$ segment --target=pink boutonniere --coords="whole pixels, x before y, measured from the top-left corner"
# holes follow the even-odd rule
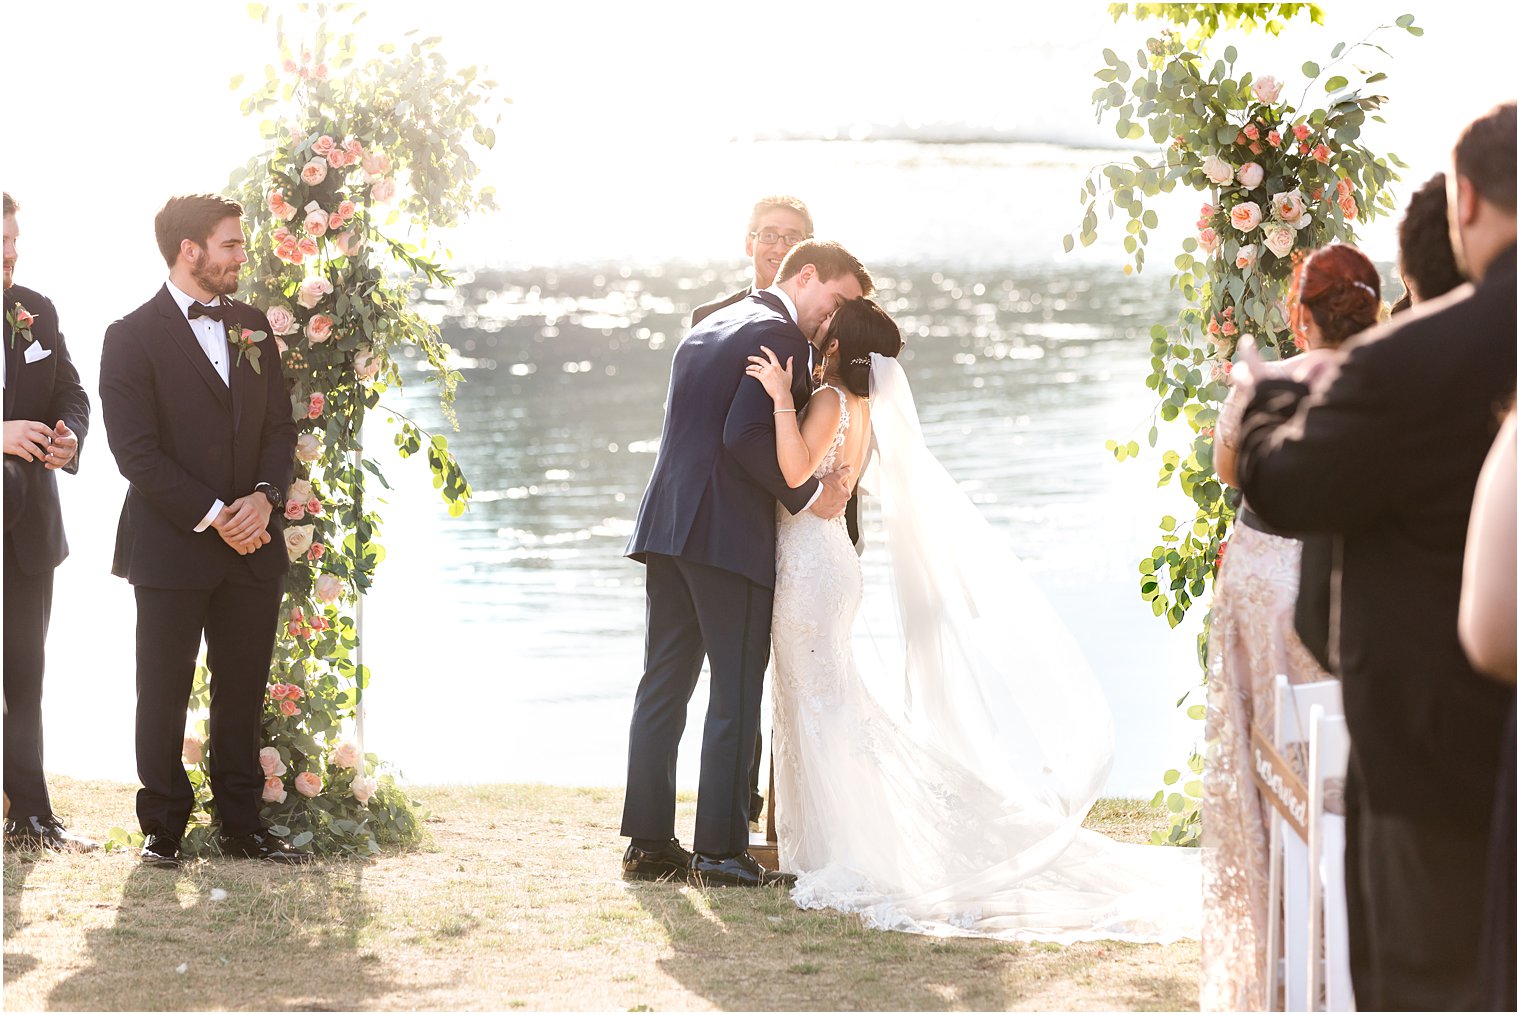
[[[20,302],[16,302],[11,309],[6,312],[6,321],[11,329],[11,345],[14,349],[18,334],[25,342],[30,343],[34,340],[31,329],[35,321],[35,315],[26,309]]]
[[[235,324],[228,324],[227,331],[229,345],[237,350],[237,364],[240,366],[246,356],[256,374],[261,374],[260,361],[261,351],[257,344],[268,336],[265,332],[240,327]]]

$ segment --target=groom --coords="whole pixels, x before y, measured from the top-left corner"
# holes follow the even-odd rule
[[[690,879],[699,884],[750,886],[787,882],[790,876],[764,870],[747,852],[748,758],[755,741],[769,648],[775,569],[775,504],[794,514],[807,509],[824,518],[838,517],[848,500],[847,469],[788,488],[777,465],[772,401],[759,384],[742,383],[748,358],[765,346],[793,365],[794,401],[801,408],[811,394],[813,343],[822,323],[844,302],[870,294],[873,282],[858,260],[836,242],[805,240],[791,248],[773,285],[709,316],[685,338],[674,357],[660,449],[626,554],[646,564],[646,658],[630,728],[629,769],[622,833],[632,840],[623,859],[623,877],[636,880]],[[710,661],[710,700],[704,732],[693,855],[674,838],[677,751],[704,656]]]

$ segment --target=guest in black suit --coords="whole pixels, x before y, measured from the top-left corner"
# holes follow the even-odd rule
[[[311,859],[269,833],[260,818],[263,777],[258,759],[264,698],[288,560],[279,505],[293,477],[296,428],[270,325],[260,310],[228,298],[246,258],[239,205],[218,196],[172,197],[154,220],[158,245],[169,266],[169,279],[153,298],[106,330],[101,364],[101,404],[109,445],[129,486],[119,525],[112,572],[134,584],[138,612],[136,748],[140,781],[136,810],[146,840],[141,859],[150,865],[172,867],[178,863],[179,841],[194,805],[194,795],[180,759],[189,696],[202,636],[206,643],[211,688],[209,769],[224,854],[289,863]],[[257,339],[258,357],[231,339]]]
[[[19,230],[16,203],[8,192],[3,197],[4,229],[3,277],[5,318],[4,385],[5,518],[4,523],[4,792],[10,804],[3,837],[10,847],[82,851],[94,850],[98,844],[67,831],[52,810],[43,770],[42,693],[45,643],[50,621],[55,569],[68,556],[55,470],[77,473],[79,448],[89,425],[89,401],[68,352],[53,303],[35,290],[12,284]]]
[[[692,312],[690,325],[694,328],[715,311],[735,304],[757,290],[771,286],[788,251],[797,243],[814,235],[813,219],[805,204],[800,199],[787,195],[774,195],[761,198],[754,206],[750,215],[745,240],[745,254],[751,261],[753,268],[752,284],[697,308]]]
[[[1269,524],[1286,530],[1336,532],[1343,545],[1340,656],[1352,756],[1348,780],[1347,870],[1353,947],[1366,961],[1353,971],[1358,1008],[1470,1009],[1485,1002],[1478,971],[1488,835],[1510,692],[1476,674],[1462,651],[1457,622],[1464,544],[1475,483],[1504,408],[1514,396],[1516,365],[1515,104],[1510,101],[1468,125],[1455,147],[1449,194],[1455,251],[1473,284],[1417,307],[1354,340],[1306,399],[1284,382],[1262,382],[1250,403],[1243,427],[1238,471],[1246,499]]]
[[[630,732],[629,769],[622,833],[632,839],[623,861],[623,876],[641,880],[690,876],[703,883],[755,885],[780,881],[748,855],[746,762],[758,728],[764,672],[768,661],[775,572],[775,511],[778,500],[792,514],[807,508],[826,518],[839,516],[849,496],[845,472],[789,488],[776,465],[773,404],[761,385],[743,383],[749,357],[767,345],[780,359],[810,364],[813,340],[824,320],[844,302],[872,291],[870,276],[855,258],[837,244],[806,240],[792,248],[774,285],[710,316],[687,336],[675,353],[659,454],[626,553],[646,565],[647,619],[645,672],[637,693]],[[704,733],[693,857],[674,839],[676,752],[705,655],[711,666],[710,701]],[[811,394],[810,370],[797,370],[793,401],[801,408]]]

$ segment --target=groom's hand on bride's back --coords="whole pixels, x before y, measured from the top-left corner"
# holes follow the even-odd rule
[[[812,513],[827,520],[840,516],[848,503],[850,492],[849,478],[853,469],[849,466],[845,466],[820,478],[820,492],[809,508]]]

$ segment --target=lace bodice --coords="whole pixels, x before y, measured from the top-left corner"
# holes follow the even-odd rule
[[[837,467],[838,455],[843,446],[850,423],[850,415],[848,401],[843,391],[830,385],[821,386],[833,391],[840,397],[841,415],[831,446],[812,475],[817,479],[834,471]]]

